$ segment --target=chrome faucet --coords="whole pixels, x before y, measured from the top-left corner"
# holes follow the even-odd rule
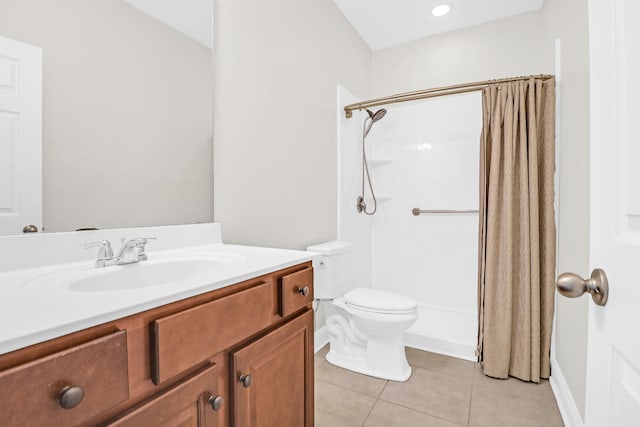
[[[115,257],[110,242],[107,240],[86,244],[84,248],[99,247],[98,258],[94,267],[105,267],[115,265],[122,265],[134,263],[148,259],[145,250],[145,246],[149,241],[158,239],[154,237],[140,237],[132,239],[121,238],[122,245]]]
[[[147,260],[148,258],[145,252],[145,246],[149,240],[157,240],[153,237],[148,237],[144,238],[136,238],[128,240],[124,238],[121,239],[122,245],[116,257],[118,265],[135,263],[141,261]]]

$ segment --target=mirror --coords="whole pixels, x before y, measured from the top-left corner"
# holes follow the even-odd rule
[[[212,0],[0,0],[0,36],[42,48],[42,206],[44,230],[48,232],[70,231],[82,228],[113,228],[209,222],[213,219],[212,100]]]

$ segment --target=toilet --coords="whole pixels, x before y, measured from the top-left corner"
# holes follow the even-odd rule
[[[399,294],[358,286],[349,279],[349,272],[351,267],[349,258],[351,243],[342,241],[333,241],[308,247],[307,250],[321,255],[314,263],[314,297],[326,306],[325,315],[330,347],[326,357],[327,361],[337,366],[367,375],[395,381],[407,381],[411,375],[411,369],[406,358],[402,334],[407,329],[414,324],[418,316],[417,304],[415,300]]]

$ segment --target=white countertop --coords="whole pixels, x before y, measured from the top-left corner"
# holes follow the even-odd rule
[[[213,243],[159,251],[147,250],[149,260],[130,265],[95,268],[92,261],[82,261],[0,272],[0,355],[8,352],[179,300],[214,290],[281,269],[311,260],[314,255],[308,252]],[[204,274],[193,274],[175,281],[167,281],[159,285],[130,289],[115,289],[95,291],[77,291],[61,285],[60,277],[103,274],[111,269],[133,269],[158,263],[185,260],[224,260]]]

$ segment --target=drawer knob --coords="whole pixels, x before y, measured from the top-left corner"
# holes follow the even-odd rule
[[[240,381],[246,389],[247,388],[252,384],[252,381],[253,379],[251,374],[248,374],[240,376]]]
[[[82,387],[78,386],[66,386],[61,390],[60,395],[59,402],[61,407],[65,409],[71,409],[75,407],[83,400],[84,396],[84,391]]]
[[[298,293],[304,296],[307,296],[309,294],[310,290],[308,286],[305,286],[301,288],[298,288]]]
[[[214,411],[216,411],[220,410],[224,402],[224,400],[223,396],[217,395],[219,396],[211,396],[209,399],[209,403]]]

